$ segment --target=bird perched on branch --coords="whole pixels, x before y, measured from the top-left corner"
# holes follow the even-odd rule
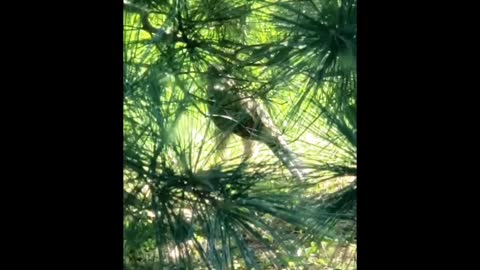
[[[241,137],[244,141],[244,145],[249,145],[249,141],[253,140],[261,142],[267,145],[292,174],[297,180],[304,180],[298,160],[279,131],[265,108],[253,98],[241,93],[234,80],[225,75],[221,69],[210,65],[207,72],[207,78],[208,82],[207,93],[209,101],[208,107],[210,115],[217,128],[223,133],[228,135],[233,133]]]

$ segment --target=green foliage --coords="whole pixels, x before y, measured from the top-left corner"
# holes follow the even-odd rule
[[[329,267],[355,270],[356,148],[356,0],[265,1],[261,0],[133,0],[125,3],[124,22],[124,255],[126,269],[315,269]],[[291,147],[304,163],[308,180],[302,184],[294,181],[287,170],[264,145],[257,144],[258,153],[252,159],[244,160],[242,141],[236,135],[224,139],[208,116],[206,91],[207,83],[205,73],[210,63],[223,68],[236,80],[242,90],[264,104]]]

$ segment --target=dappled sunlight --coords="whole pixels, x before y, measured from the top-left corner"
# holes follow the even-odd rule
[[[329,1],[253,1],[233,0],[203,1],[197,0],[139,1],[131,0],[125,3],[124,26],[124,269],[273,269],[356,269],[356,6],[355,0]]]

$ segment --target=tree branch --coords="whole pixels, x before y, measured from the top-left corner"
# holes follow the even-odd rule
[[[160,29],[153,26],[150,22],[148,18],[149,14],[149,11],[139,6],[129,3],[124,3],[124,10],[128,12],[135,13],[139,14],[141,19],[142,25],[142,29],[150,33],[151,34],[153,34],[159,31]]]

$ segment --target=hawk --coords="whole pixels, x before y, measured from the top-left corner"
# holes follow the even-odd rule
[[[295,154],[291,150],[281,133],[275,125],[267,110],[258,102],[253,98],[248,96],[241,92],[236,85],[235,81],[227,76],[221,71],[212,65],[210,65],[207,72],[207,78],[208,84],[207,89],[209,114],[217,128],[223,133],[227,135],[232,133],[241,137],[246,145],[252,140],[258,141],[267,145],[284,166],[286,166],[293,176],[299,180],[304,180],[304,177]]]

